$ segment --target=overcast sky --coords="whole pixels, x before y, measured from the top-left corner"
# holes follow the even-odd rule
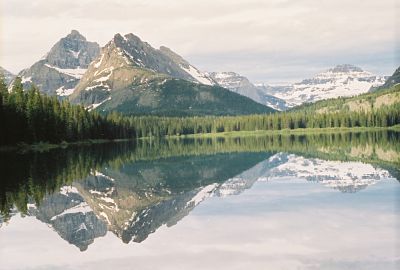
[[[118,32],[124,34],[132,32],[156,47],[163,45],[171,48],[203,71],[235,71],[248,77],[255,82],[275,83],[298,80],[310,77],[316,73],[337,64],[346,63],[356,64],[365,69],[378,74],[389,75],[400,65],[399,32],[400,18],[400,6],[395,0],[240,0],[64,0],[0,0],[0,65],[15,73],[31,65],[45,54],[54,43],[74,29],[78,30],[91,41],[96,41],[102,46]]]

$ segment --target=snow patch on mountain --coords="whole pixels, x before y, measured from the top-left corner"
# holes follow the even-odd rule
[[[62,86],[56,90],[56,94],[59,96],[67,96],[71,95],[74,91],[74,88],[66,89],[65,90],[65,86]]]
[[[216,196],[224,198],[230,196],[234,195],[238,195],[244,191],[245,189],[250,188],[253,181],[249,186],[249,179],[244,178],[240,177],[236,177],[229,179],[221,185],[218,188],[215,192]]]
[[[70,193],[75,193],[79,194],[78,189],[77,191],[76,187],[70,186],[64,186],[60,188],[60,194],[64,195],[68,195]]]
[[[82,68],[78,67],[74,69],[70,69],[60,68],[54,66],[48,65],[50,64],[45,64],[46,67],[57,70],[59,72],[64,74],[75,78],[80,79],[86,71],[87,70],[86,68]]]
[[[205,199],[212,196],[214,191],[218,185],[216,184],[211,184],[207,186],[206,186],[199,191],[187,204],[188,205],[194,204],[195,206],[197,205]]]
[[[320,183],[328,187],[336,189],[345,192],[355,192],[365,188],[382,180],[390,177],[390,173],[387,170],[376,168],[369,164],[358,162],[350,162],[332,161],[317,159],[311,159],[293,154],[286,155],[287,161],[273,168],[263,175],[260,175],[258,181],[265,181],[278,180],[281,178],[297,178]]]
[[[52,221],[55,220],[60,217],[68,214],[81,213],[86,214],[84,213],[93,212],[93,211],[90,207],[86,202],[85,202],[83,202],[75,206],[65,210],[61,213],[57,215],[52,217],[51,219]]]
[[[197,81],[198,82],[207,85],[214,85],[215,83],[208,77],[206,73],[203,73],[201,72],[196,68],[191,65],[190,65],[187,67],[186,67],[182,65],[179,66]]]
[[[375,75],[356,66],[345,64],[347,65],[340,65],[321,73],[310,79],[303,80],[302,82],[294,84],[286,88],[279,87],[278,91],[272,90],[271,94],[287,102],[288,107],[292,107],[306,103],[314,102],[320,100],[333,98],[354,96],[368,92],[372,87],[376,87],[383,84],[385,81],[385,77]]]
[[[32,76],[26,77],[23,76],[21,79],[21,83],[23,83],[23,84],[28,82],[32,82]]]
[[[95,103],[88,106],[85,108],[88,109],[90,111],[95,109],[104,103],[110,100],[111,100],[111,96],[106,99],[98,103]]]

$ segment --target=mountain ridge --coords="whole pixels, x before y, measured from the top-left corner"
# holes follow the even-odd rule
[[[199,71],[180,56],[167,48],[155,49],[135,35],[131,34],[122,35],[116,34],[113,39],[103,47],[101,53],[89,66],[70,98],[72,102],[82,104],[88,108],[107,112],[116,111],[130,115],[142,115],[147,114],[173,116],[216,115],[228,115],[262,113],[274,112],[274,110],[216,85],[206,74],[202,75]],[[203,80],[210,83],[205,84]]]
[[[219,85],[234,92],[244,96],[248,97],[257,102],[264,105],[268,106],[277,110],[284,110],[286,107],[285,101],[274,96],[270,95],[266,93],[261,88],[257,87],[252,83],[245,77],[237,73],[233,72],[211,72],[207,74]]]
[[[384,77],[375,75],[356,66],[349,64],[342,64],[326,70],[317,74],[312,78],[303,80],[297,83],[285,86],[271,87],[265,87],[265,91],[270,94],[286,101],[287,108],[292,108],[307,103],[311,103],[322,100],[334,98],[354,96],[368,92],[373,87],[382,85],[386,81]]]
[[[35,84],[40,90],[42,92],[49,95],[66,96],[70,95],[89,65],[99,52],[99,45],[95,42],[86,41],[88,40],[76,30],[72,30],[68,35],[62,38],[56,43],[52,47],[47,54],[38,61],[28,68],[22,71],[17,75],[21,78],[25,88],[29,88],[30,84]]]

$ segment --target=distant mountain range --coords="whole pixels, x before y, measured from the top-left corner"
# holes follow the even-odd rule
[[[290,85],[274,87],[268,86],[264,87],[266,92],[281,99],[285,100],[287,107],[290,108],[306,103],[311,103],[320,100],[341,97],[346,97],[353,96],[368,92],[373,87],[379,86],[385,83],[385,77],[378,76],[373,74],[353,65],[347,64],[339,65],[324,72],[318,74],[314,77],[310,79],[306,79],[301,82]]]
[[[245,77],[238,74],[234,72],[212,72],[207,74],[219,85],[234,92],[244,96],[248,97],[257,102],[278,110],[285,110],[287,106],[285,101],[281,99],[266,93],[263,88],[257,87],[252,83]]]
[[[303,104],[331,98],[352,96],[399,83],[399,68],[385,83],[385,78],[373,74],[353,65],[346,64],[337,66],[298,83],[281,86],[273,86],[261,84],[255,85],[245,77],[234,72],[202,72],[169,48],[162,46],[156,49],[133,34],[122,35],[118,34],[101,49],[97,43],[88,41],[78,31],[74,30],[69,34],[58,41],[42,59],[18,74],[27,88],[32,83],[37,85],[43,93],[69,98],[72,102],[84,104],[89,109],[95,109],[101,111],[117,111],[127,114],[141,115],[146,114],[177,116],[186,115],[230,115],[272,112],[274,110],[285,110]],[[3,69],[1,70],[6,76],[6,81],[10,82],[15,76]]]

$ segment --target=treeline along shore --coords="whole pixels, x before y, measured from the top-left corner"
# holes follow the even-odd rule
[[[224,132],[255,131],[266,130],[264,131],[307,129],[342,128],[356,128],[391,127],[400,124],[400,102],[394,103],[374,109],[353,111],[345,110],[327,110],[317,113],[313,106],[306,106],[286,112],[278,112],[266,114],[230,116],[173,117],[133,115],[127,116],[114,112],[106,114],[95,111],[89,111],[80,105],[73,105],[67,100],[60,100],[56,97],[41,94],[35,85],[28,89],[24,89],[20,78],[16,78],[9,92],[3,76],[0,77],[0,121],[1,125],[0,140],[0,146],[15,145],[21,143],[32,144],[40,142],[54,143],[83,141],[88,140],[107,140],[199,134],[219,133]],[[324,100],[324,106],[330,107],[343,101],[343,99]],[[385,91],[400,92],[400,87]],[[369,94],[368,99],[373,98],[375,94]]]

